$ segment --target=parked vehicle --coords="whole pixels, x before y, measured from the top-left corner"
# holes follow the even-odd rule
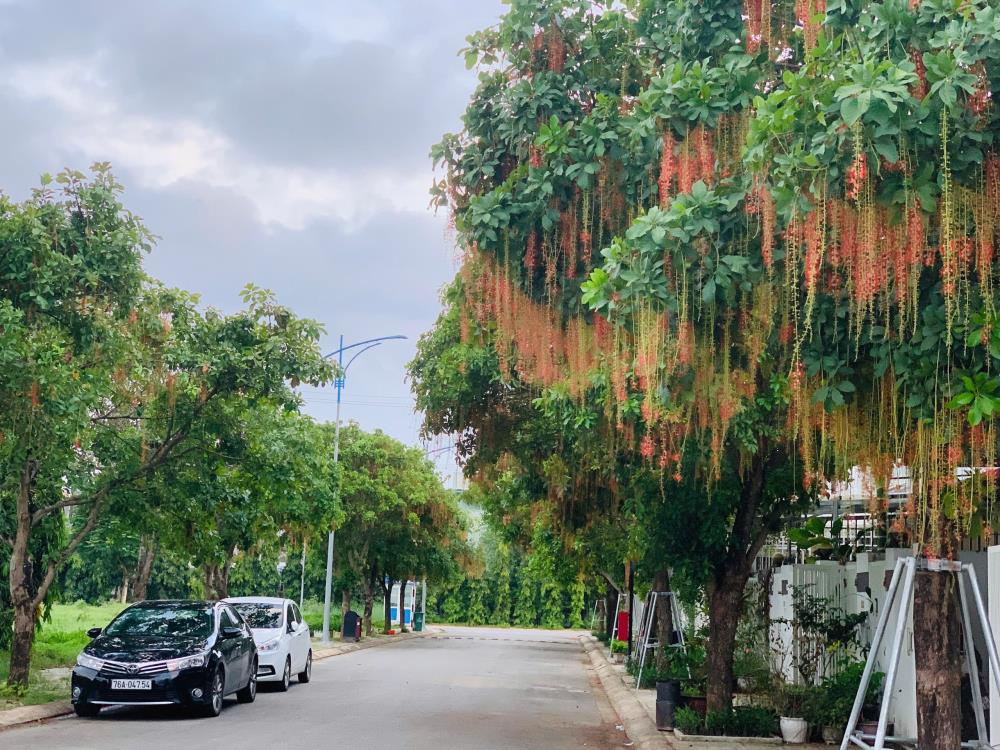
[[[136,604],[124,610],[105,629],[93,628],[87,632],[93,640],[78,657],[71,680],[71,697],[76,715],[96,716],[104,705],[181,705],[193,707],[205,716],[219,716],[225,696],[235,693],[239,702],[248,703],[255,701],[257,686],[257,651],[251,630],[232,606],[223,602],[199,601],[149,601]]]
[[[312,656],[309,626],[304,621],[296,603],[290,599],[262,597],[232,597],[224,600],[233,605],[252,629],[259,656],[258,679],[263,682],[275,682],[280,692],[288,689],[293,674],[297,674],[298,682],[307,683],[311,680]]]

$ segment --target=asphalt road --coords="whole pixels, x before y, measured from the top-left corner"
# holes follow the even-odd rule
[[[230,697],[219,719],[195,719],[172,709],[122,708],[104,711],[98,719],[62,718],[43,725],[0,732],[0,748],[80,748],[156,750],[160,748],[353,748],[367,750],[374,745],[405,750],[484,750],[608,748],[623,746],[625,736],[616,730],[614,715],[576,638],[567,632],[470,628],[447,628],[440,634],[334,657],[315,664],[311,684],[295,685],[285,694],[261,690],[254,705],[239,705]]]

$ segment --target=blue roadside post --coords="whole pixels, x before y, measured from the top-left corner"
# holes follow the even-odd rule
[[[335,356],[338,358],[339,374],[335,381],[337,392],[334,449],[333,459],[335,467],[339,460],[340,415],[342,394],[345,384],[346,373],[350,366],[361,354],[389,340],[407,339],[406,335],[398,335],[379,337],[344,346],[342,334],[339,340],[339,348],[324,357],[329,359]],[[330,637],[330,623],[335,530],[331,529],[328,534],[328,538],[324,600],[322,642],[329,643]],[[361,348],[352,355],[345,366],[344,362],[344,352],[355,349]]]

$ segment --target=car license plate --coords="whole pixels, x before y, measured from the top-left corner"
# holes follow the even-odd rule
[[[146,679],[114,679],[110,681],[112,690],[151,690],[152,686],[152,680]]]

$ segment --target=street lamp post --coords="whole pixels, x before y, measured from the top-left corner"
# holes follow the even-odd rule
[[[337,355],[340,371],[335,381],[337,392],[334,449],[333,461],[335,466],[339,463],[339,449],[341,400],[347,370],[357,357],[370,349],[380,345],[385,341],[392,340],[405,339],[407,336],[399,335],[380,337],[359,342],[345,346],[341,334],[339,349],[325,356],[326,360]],[[335,531],[331,529],[328,535],[327,557],[324,599],[322,643],[328,643],[330,638],[330,623]],[[359,351],[353,353],[345,366],[343,352],[361,347]]]

